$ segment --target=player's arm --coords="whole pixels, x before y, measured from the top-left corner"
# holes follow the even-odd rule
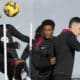
[[[29,47],[29,46],[29,45],[25,47],[27,48],[25,48],[21,57],[21,59],[26,60],[30,54]]]
[[[67,40],[68,44],[71,48],[76,50],[79,51],[80,51],[80,43],[79,42],[75,36],[76,35],[70,34]]]
[[[17,50],[20,46],[20,44],[18,42],[15,42],[11,43],[7,43],[7,47],[16,48]],[[0,46],[3,47],[5,46],[3,45],[4,43],[0,41]]]
[[[25,42],[28,42],[29,44],[29,37],[19,32],[13,25],[7,24],[8,27],[11,32],[12,35]]]
[[[20,48],[20,44],[18,42],[15,42],[11,43],[7,43],[7,47],[10,47],[18,49]]]

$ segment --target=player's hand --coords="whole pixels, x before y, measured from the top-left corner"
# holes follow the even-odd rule
[[[56,57],[52,57],[50,60],[51,65],[57,64],[56,63]]]
[[[17,49],[20,49],[21,45],[18,43]]]
[[[20,49],[21,45],[17,42],[15,42],[16,49]]]

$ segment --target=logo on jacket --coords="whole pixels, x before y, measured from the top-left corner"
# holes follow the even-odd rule
[[[46,48],[47,47],[41,47],[42,50]]]
[[[6,37],[6,42],[9,43],[9,39],[10,38]],[[4,42],[4,37],[1,37],[1,42]]]

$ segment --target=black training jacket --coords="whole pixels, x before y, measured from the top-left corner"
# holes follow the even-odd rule
[[[80,51],[80,43],[78,41],[76,36],[69,30],[66,29],[62,31],[61,34],[56,37],[55,44],[55,52],[56,50],[55,54],[56,53],[57,62],[55,66],[54,72],[55,76],[57,73],[58,75],[62,74],[67,76],[71,76],[72,74],[72,72],[74,61],[75,50],[78,51]]]

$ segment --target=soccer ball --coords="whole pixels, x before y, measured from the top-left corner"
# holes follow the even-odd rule
[[[12,17],[16,16],[19,12],[19,7],[17,3],[13,1],[11,1],[7,3],[4,7],[4,12],[7,16]]]

